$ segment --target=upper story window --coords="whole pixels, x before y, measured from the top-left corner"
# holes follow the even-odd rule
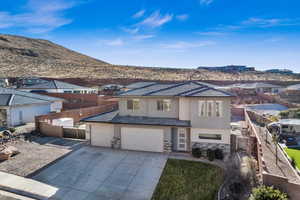
[[[207,115],[208,117],[212,117],[213,115],[213,102],[212,101],[208,101],[207,104]]]
[[[222,101],[215,101],[215,116],[218,117],[222,117]]]
[[[201,117],[222,117],[222,101],[199,101],[199,105],[198,115]]]
[[[199,101],[199,116],[201,117],[205,117],[206,115],[206,102],[204,101]]]
[[[127,101],[127,110],[136,111],[134,110],[139,110],[140,108],[140,100],[138,99],[130,99],[128,100]]]
[[[171,100],[167,99],[162,99],[164,100],[158,100],[157,103],[157,109],[158,111],[162,111],[167,112],[171,110]]]

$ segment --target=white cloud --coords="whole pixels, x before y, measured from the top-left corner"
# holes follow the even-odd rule
[[[140,26],[144,26],[152,28],[156,28],[162,26],[167,23],[171,21],[173,18],[173,14],[166,14],[162,15],[159,11],[155,11],[148,17],[136,25]]]
[[[197,32],[197,34],[205,36],[222,36],[227,34],[223,32],[213,31],[209,31],[207,32]]]
[[[223,32],[228,31],[232,31],[250,28],[269,28],[283,26],[300,26],[300,19],[298,18],[291,19],[283,18],[257,18],[253,17],[243,21],[236,24],[228,25],[219,25],[214,29],[217,31]]]
[[[200,4],[203,5],[208,5],[212,3],[213,3],[214,0],[200,0]]]
[[[141,10],[139,11],[132,16],[134,18],[139,18],[143,16],[144,16],[145,12],[145,10]]]
[[[146,35],[147,34],[143,35],[137,35],[132,38],[135,40],[142,40],[149,39],[155,37],[155,35],[150,34]]]
[[[180,21],[184,21],[188,19],[189,17],[189,15],[185,14],[181,14],[183,15],[178,15],[177,14],[176,19]]]
[[[123,27],[122,30],[126,32],[131,34],[135,34],[139,32],[139,28],[137,27],[133,28],[129,28]]]
[[[210,46],[215,44],[215,42],[211,41],[203,41],[193,42],[177,41],[179,42],[164,44],[162,44],[161,47],[169,49],[187,49],[201,47]]]
[[[123,46],[124,45],[124,41],[120,38],[115,38],[117,39],[109,40],[105,41],[105,44],[109,46]]]
[[[63,16],[64,11],[73,7],[78,4],[73,1],[57,0],[47,1],[33,0],[29,0],[25,7],[26,11],[24,12],[15,14],[7,12],[0,12],[0,28],[8,28],[13,27],[18,28],[22,28],[29,32],[37,33],[41,33],[50,31],[54,29],[70,23],[73,21]]]
[[[247,20],[242,22],[242,24],[248,26],[246,25],[252,26],[250,25],[265,27],[270,27],[279,25],[286,22],[286,20],[284,19],[273,18],[269,19],[259,18],[250,18]]]

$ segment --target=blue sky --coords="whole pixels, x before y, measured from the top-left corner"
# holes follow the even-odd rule
[[[0,8],[0,32],[5,33],[47,39],[77,51],[115,64],[169,67],[181,67],[216,66],[232,64],[240,64],[257,67],[262,70],[270,68],[288,68],[300,73],[300,0],[294,0],[162,0],[45,0],[2,0]]]

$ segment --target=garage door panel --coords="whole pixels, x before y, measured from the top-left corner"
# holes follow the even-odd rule
[[[159,152],[163,152],[163,129],[142,128],[131,128],[125,127],[127,128],[121,128],[121,144],[123,149],[133,150],[144,151]]]
[[[114,126],[112,125],[106,124],[102,124],[104,125],[100,125],[92,126],[91,135],[91,144],[94,146],[111,147],[111,142],[114,136]]]

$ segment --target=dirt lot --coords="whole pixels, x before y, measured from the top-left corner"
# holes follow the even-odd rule
[[[69,139],[49,137],[42,137],[34,136],[29,139],[27,138],[25,139],[21,137],[21,138],[11,142],[6,143],[7,147],[9,145],[16,147],[20,152],[20,153],[8,160],[0,162],[0,171],[9,173],[25,177],[30,175],[40,169],[76,149],[80,148],[84,142],[82,141]]]

